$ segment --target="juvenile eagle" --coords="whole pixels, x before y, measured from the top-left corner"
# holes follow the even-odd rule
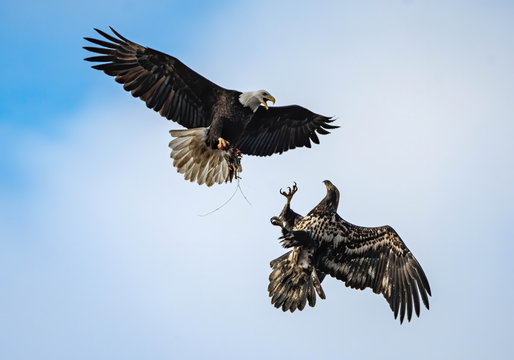
[[[169,120],[175,121],[188,129],[170,131],[171,136],[176,138],[169,143],[174,165],[179,173],[184,174],[185,179],[209,186],[230,181],[242,170],[240,162],[241,154],[267,156],[303,146],[310,147],[312,141],[318,145],[319,141],[317,134],[328,134],[327,129],[333,129],[338,127],[330,124],[334,119],[316,114],[298,105],[278,107],[268,107],[267,101],[275,102],[275,98],[264,90],[241,92],[220,87],[194,71],[174,57],[140,45],[125,38],[111,28],[115,36],[110,35],[100,30],[94,29],[108,41],[85,37],[86,40],[102,47],[84,47],[84,49],[101,55],[86,58],[85,60],[100,63],[92,67],[114,77],[117,82],[123,84],[124,89],[143,100],[149,108],[153,109]]]
[[[296,184],[286,192],[280,193],[288,198],[280,216],[271,218],[272,224],[282,227],[281,244],[285,247],[293,250],[270,262],[272,270],[268,291],[273,305],[285,311],[303,310],[307,302],[313,307],[316,302],[316,291],[320,298],[325,299],[325,294],[321,285],[326,273],[345,282],[347,287],[363,290],[369,286],[375,293],[384,295],[396,319],[400,313],[400,323],[404,321],[405,312],[410,322],[413,306],[418,317],[420,312],[420,297],[428,310],[429,306],[428,297],[431,293],[428,281],[420,265],[393,228],[386,226],[370,228],[357,226],[346,221],[337,214],[339,199],[339,191],[330,181],[324,180],[327,191],[325,198],[304,218],[290,209],[290,202],[297,189]]]

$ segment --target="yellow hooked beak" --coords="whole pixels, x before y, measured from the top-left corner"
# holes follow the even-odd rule
[[[275,98],[273,96],[269,95],[270,96],[265,96],[262,101],[262,103],[265,107],[267,111],[269,109],[267,104],[267,100],[268,101],[274,102],[272,103],[275,104]]]
[[[329,190],[330,190],[334,188],[333,184],[329,181],[328,180],[324,180],[323,182],[325,185],[328,191]]]

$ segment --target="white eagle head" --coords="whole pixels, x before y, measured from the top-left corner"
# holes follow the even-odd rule
[[[250,108],[254,113],[258,108],[262,104],[268,109],[267,101],[271,101],[275,105],[275,98],[265,90],[256,90],[258,91],[245,92],[240,95],[239,100],[242,105]]]

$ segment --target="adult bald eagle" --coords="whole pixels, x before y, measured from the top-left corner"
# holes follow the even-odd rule
[[[428,310],[429,306],[428,297],[431,293],[428,281],[420,265],[393,228],[385,226],[371,228],[356,226],[342,219],[337,213],[339,198],[339,191],[330,181],[324,180],[328,192],[325,197],[305,218],[290,209],[290,202],[297,189],[296,184],[286,192],[280,193],[288,198],[280,216],[271,218],[272,224],[282,227],[282,246],[293,250],[270,262],[272,272],[269,277],[270,281],[268,291],[273,305],[285,311],[303,310],[307,302],[313,307],[316,302],[316,291],[320,298],[326,299],[321,284],[326,274],[345,282],[347,287],[363,290],[369,286],[375,293],[384,295],[396,319],[400,313],[400,323],[404,321],[405,312],[410,322],[413,306],[418,317],[420,312],[420,297]]]
[[[185,179],[209,186],[230,181],[242,170],[240,162],[241,154],[266,156],[303,146],[310,147],[312,142],[319,143],[318,134],[328,134],[327,129],[333,129],[338,127],[330,124],[334,120],[328,117],[316,114],[298,105],[278,107],[268,107],[267,101],[275,102],[275,98],[264,90],[241,92],[220,87],[189,68],[176,58],[150,48],[144,47],[125,38],[111,28],[115,36],[110,35],[100,30],[94,29],[108,41],[85,37],[86,40],[102,47],[84,47],[84,49],[101,55],[86,58],[85,60],[100,63],[92,67],[114,77],[117,82],[123,84],[124,89],[146,102],[147,107],[153,109],[169,120],[174,120],[188,130],[171,130],[170,134],[176,138],[170,142],[171,157],[178,172],[184,174]]]

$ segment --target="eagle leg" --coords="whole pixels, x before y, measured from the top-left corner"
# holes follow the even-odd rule
[[[326,296],[321,285],[321,282],[317,275],[316,269],[313,268],[312,272],[311,273],[311,278],[313,282],[314,286],[315,289],[321,299],[326,299]]]
[[[275,216],[270,219],[270,220],[272,224],[272,225],[281,227],[282,229],[284,226],[283,222],[279,217]]]
[[[230,161],[231,169],[231,178],[240,179],[239,174],[242,170],[241,163],[242,154],[240,150],[238,148],[234,147],[230,147],[230,152],[231,150],[232,157]],[[219,138],[222,140],[224,139]]]
[[[236,165],[237,164],[232,163],[231,165],[232,167],[233,175],[235,179],[239,179],[238,173],[238,169]]]
[[[296,182],[294,182],[294,184],[292,188],[290,187],[288,187],[288,192],[282,191],[282,189],[280,190],[280,194],[286,197],[287,201],[287,203],[290,203],[292,199],[292,198],[297,191],[298,190]]]
[[[217,148],[220,150],[224,150],[229,148],[230,144],[229,142],[224,139],[220,137],[218,139],[218,143]]]

